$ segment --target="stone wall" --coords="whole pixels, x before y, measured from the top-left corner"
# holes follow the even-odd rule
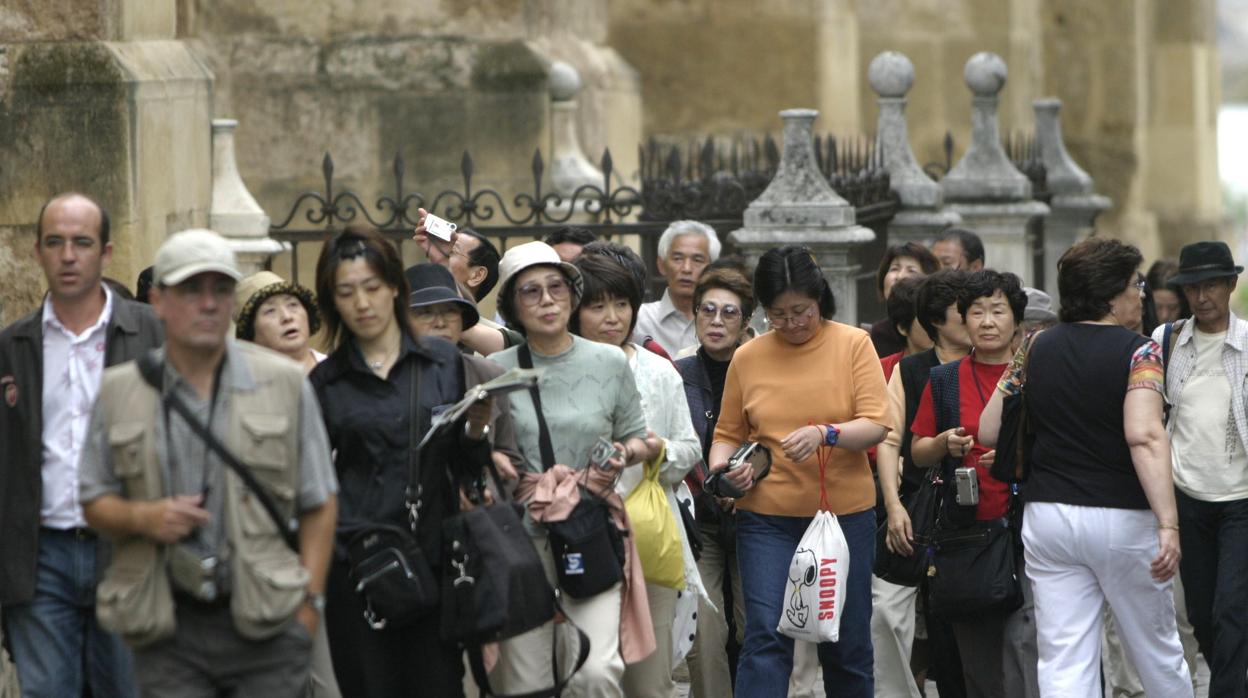
[[[59,191],[80,190],[98,199],[111,213],[115,257],[105,273],[132,285],[139,270],[151,263],[151,254],[169,232],[206,222],[211,190],[210,131],[211,73],[182,43],[174,40],[174,0],[102,0],[98,2],[15,0],[0,8],[0,144],[0,275],[0,323],[12,321],[36,306],[44,290],[42,275],[32,261],[36,218],[42,202]]]

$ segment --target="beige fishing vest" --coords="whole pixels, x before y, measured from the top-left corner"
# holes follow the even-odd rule
[[[303,375],[301,368],[283,357],[245,342],[231,345],[231,360],[244,359],[254,382],[253,390],[230,389],[223,444],[244,464],[271,495],[285,519],[295,517],[299,487],[298,409]],[[244,636],[259,641],[279,633],[304,601],[308,574],[254,494],[228,466],[225,472],[224,532],[230,544],[231,612],[236,629]],[[111,562],[97,588],[97,614],[101,625],[137,648],[170,637],[176,628],[166,546],[137,535],[116,541]],[[134,361],[105,370],[99,395],[115,475],[121,482],[125,500],[155,500],[166,496],[163,473],[156,452],[156,421],[161,415],[159,394],[143,380]]]

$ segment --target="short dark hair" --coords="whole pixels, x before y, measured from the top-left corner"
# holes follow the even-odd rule
[[[836,313],[835,300],[828,282],[809,249],[803,246],[792,245],[772,249],[763,254],[756,266],[753,283],[757,300],[763,308],[770,307],[781,294],[790,291],[817,300],[821,317],[830,320]]]
[[[878,295],[883,299],[884,291],[884,280],[894,260],[903,257],[913,258],[918,262],[926,276],[941,268],[939,262],[933,253],[922,245],[916,242],[905,242],[907,243],[890,245],[885,252],[878,267],[876,275]]]
[[[893,327],[897,329],[899,334],[905,335],[909,333],[916,318],[916,300],[924,279],[911,277],[899,280],[893,285],[892,292],[886,302],[887,316]]]
[[[587,228],[576,226],[566,226],[555,230],[546,236],[544,242],[552,247],[555,245],[568,242],[580,245],[584,247],[598,240],[597,236]]]
[[[916,317],[933,342],[937,341],[938,334],[937,327],[945,323],[947,310],[950,305],[957,305],[965,290],[968,275],[964,270],[946,269],[936,272],[923,279],[916,297]]]
[[[1000,290],[1008,303],[1016,325],[1023,321],[1027,304],[1027,297],[1018,276],[1012,273],[985,269],[970,273],[967,279],[964,292],[958,300],[958,310],[964,321],[971,305],[976,299],[990,297]]]
[[[145,304],[149,302],[150,291],[153,285],[154,266],[148,266],[139,273],[136,282],[136,300]]]
[[[626,268],[634,277],[638,287],[644,295],[648,279],[648,273],[645,263],[637,253],[625,245],[611,241],[597,240],[583,246],[580,256],[591,255],[600,255],[614,260]]]
[[[501,256],[496,246],[486,237],[470,228],[465,227],[459,229],[459,233],[474,238],[479,244],[468,254],[468,260],[471,265],[484,267],[487,271],[487,276],[481,285],[473,290],[474,300],[479,302],[493,290],[499,280],[499,265]]]
[[[741,267],[732,263],[720,264],[726,258],[721,258],[707,267],[700,276],[695,287],[693,298],[695,308],[700,305],[706,292],[715,289],[727,291],[740,297],[743,324],[747,326],[754,310],[753,286]]]
[[[1144,259],[1139,249],[1115,239],[1097,236],[1086,239],[1069,248],[1058,261],[1058,286],[1061,303],[1059,317],[1064,322],[1095,321],[1105,317],[1111,310],[1111,300],[1125,290],[1128,284],[1136,281],[1137,270]]]
[[[318,305],[327,330],[327,335],[332,347],[337,348],[350,331],[346,326],[334,300],[337,268],[342,261],[362,257],[372,271],[386,284],[396,290],[394,305],[395,320],[401,331],[416,339],[407,319],[410,290],[401,258],[393,245],[374,229],[359,225],[351,225],[324,243],[317,263],[316,280],[316,293]]]
[[[580,306],[609,298],[625,298],[629,303],[632,313],[628,334],[630,338],[637,324],[642,294],[633,274],[620,262],[604,255],[596,254],[581,254],[573,263],[582,272],[583,290]],[[580,335],[579,308],[572,313],[568,328],[572,333]]]
[[[985,260],[985,251],[981,238],[973,231],[958,227],[950,227],[943,231],[938,238],[938,241],[958,241],[969,263]]]
[[[107,245],[110,241],[111,225],[109,216],[105,208],[94,198],[79,192],[71,191],[59,194],[49,199],[41,206],[36,223],[37,242],[42,243],[42,223],[46,210],[51,203],[73,197],[80,197],[90,202],[96,207],[100,214],[99,237],[101,246]]]

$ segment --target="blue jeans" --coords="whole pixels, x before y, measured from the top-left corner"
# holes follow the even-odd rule
[[[793,663],[793,640],[775,630],[782,612],[788,568],[797,546],[812,519],[807,517],[786,517],[739,511],[737,515],[737,550],[746,614],[744,645],[741,650],[734,694],[754,698],[785,698]],[[819,643],[818,651],[827,698],[874,698],[873,649],[870,630],[872,609],[871,580],[875,554],[875,512],[871,509],[837,518],[848,544],[850,562],[839,641]]]
[[[1179,517],[1182,555],[1180,567],[1189,618],[1201,651],[1210,666],[1209,696],[1242,698],[1248,695],[1245,676],[1248,671],[1248,500],[1209,502],[1194,499],[1176,488],[1176,499]]]
[[[84,683],[89,682],[92,695],[125,698],[137,696],[131,653],[118,637],[100,628],[96,619],[95,606],[97,540],[71,532],[44,528],[40,530],[35,598],[29,603],[4,606],[3,618],[5,635],[10,644],[23,696],[27,698],[78,696],[84,694]]]

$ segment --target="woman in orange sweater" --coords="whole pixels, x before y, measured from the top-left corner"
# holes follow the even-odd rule
[[[870,635],[872,567],[874,562],[875,492],[865,450],[881,441],[890,427],[882,369],[866,331],[831,321],[836,309],[831,290],[807,248],[791,246],[768,251],[759,261],[754,278],[755,294],[773,330],[737,350],[727,375],[720,416],[710,454],[712,470],[724,469],[729,456],[745,441],[759,442],[772,451],[773,465],[765,480],[755,482],[749,465],[736,469],[724,477],[736,487],[750,490],[738,502],[738,555],[746,612],[746,630],[734,693],[753,698],[784,698],[793,661],[793,640],[777,633],[787,582],[787,570],[799,541],[820,505],[820,446],[830,446],[823,484],[830,510],[837,516],[849,547],[850,562],[839,642],[818,645],[826,695],[873,698],[873,655]]]

